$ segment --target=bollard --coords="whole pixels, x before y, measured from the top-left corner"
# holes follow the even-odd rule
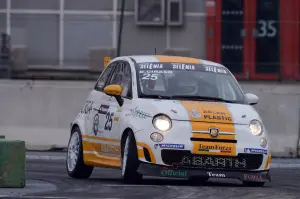
[[[25,142],[24,141],[0,139],[0,188],[24,188],[25,186],[25,173],[26,159],[26,155]]]

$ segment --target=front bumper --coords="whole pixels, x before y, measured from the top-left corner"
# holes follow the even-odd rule
[[[181,168],[174,166],[168,166],[152,164],[141,162],[138,169],[138,172],[143,175],[150,176],[163,177],[180,178],[187,179],[193,177],[197,177],[220,178],[229,178],[238,179],[242,181],[261,182],[271,182],[271,178],[268,170],[262,171],[255,171],[235,170],[231,170],[209,169],[201,169],[185,168]]]

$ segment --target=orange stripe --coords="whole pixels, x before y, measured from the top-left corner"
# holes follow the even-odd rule
[[[149,153],[150,153],[150,157],[152,161],[151,162],[155,164],[156,163],[156,159],[150,147],[146,144],[141,142],[137,142],[137,146],[140,146],[145,148],[148,149]]]
[[[222,123],[233,124],[232,118],[231,114],[227,108],[223,103],[215,102],[208,102],[188,101],[180,101],[186,109],[188,111],[190,118],[191,121],[204,122]],[[192,117],[190,113],[192,113],[190,112],[194,111],[201,114],[200,118],[196,118]],[[232,129],[234,129],[233,126]]]
[[[138,149],[138,158],[145,158],[143,149]]]
[[[235,135],[224,135],[222,134],[220,135],[216,138],[213,139],[217,140],[219,139],[224,140],[235,140]],[[208,134],[193,133],[192,136],[194,138],[199,138],[208,139],[212,139],[212,137]]]
[[[121,146],[111,144],[97,143],[93,142],[83,141],[83,151],[93,151],[98,153],[102,153],[113,154],[120,155],[121,152],[120,147]]]
[[[84,154],[84,163],[87,165],[99,167],[105,167],[120,168],[121,166],[121,162],[120,158],[116,157],[109,157],[101,155],[95,154]]]
[[[114,139],[101,137],[96,136],[98,137],[94,136],[86,135],[82,135],[82,138],[86,138],[91,139],[99,140],[111,142],[120,142],[120,140],[118,139]]]
[[[169,56],[155,55],[154,57],[158,59],[160,63],[161,62],[168,63],[172,62],[177,63],[182,63],[197,64],[201,64],[202,62],[198,59],[187,57],[173,56]]]
[[[231,114],[227,108],[223,103],[215,102],[205,102],[185,101],[181,101],[182,105],[184,106],[188,113],[191,121],[192,131],[202,131],[206,132],[209,131],[209,128],[218,128],[220,132],[235,133],[235,130]],[[193,153],[196,154],[219,155],[230,156],[236,156],[236,143],[209,142],[205,142],[193,141]],[[236,136],[235,135],[228,135],[218,134],[217,138],[213,138],[208,134],[201,134],[201,132],[196,132],[191,135],[196,138],[218,139],[235,140]],[[196,115],[198,117],[192,117]]]
[[[270,168],[271,160],[271,152],[270,150],[266,164],[264,169],[266,170]]]

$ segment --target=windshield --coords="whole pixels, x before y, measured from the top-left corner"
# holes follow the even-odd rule
[[[141,98],[156,98],[177,99],[206,100],[211,100],[245,104],[246,102],[243,94],[241,90],[233,77],[226,68],[208,65],[198,64],[170,63],[140,63],[136,65],[137,71],[138,85]]]

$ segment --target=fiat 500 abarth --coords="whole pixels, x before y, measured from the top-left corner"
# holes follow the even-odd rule
[[[119,57],[112,60],[102,73],[88,97],[85,104],[71,125],[71,133],[68,148],[66,165],[69,176],[76,178],[88,178],[91,174],[94,167],[108,167],[121,169],[121,178],[124,183],[137,183],[144,176],[157,176],[189,179],[194,182],[203,182],[211,178],[233,178],[238,179],[248,186],[263,186],[265,182],[271,182],[269,173],[271,157],[270,145],[266,130],[259,115],[252,106],[258,103],[258,96],[249,93],[244,94],[232,73],[223,65],[199,59],[173,56],[133,56]]]

